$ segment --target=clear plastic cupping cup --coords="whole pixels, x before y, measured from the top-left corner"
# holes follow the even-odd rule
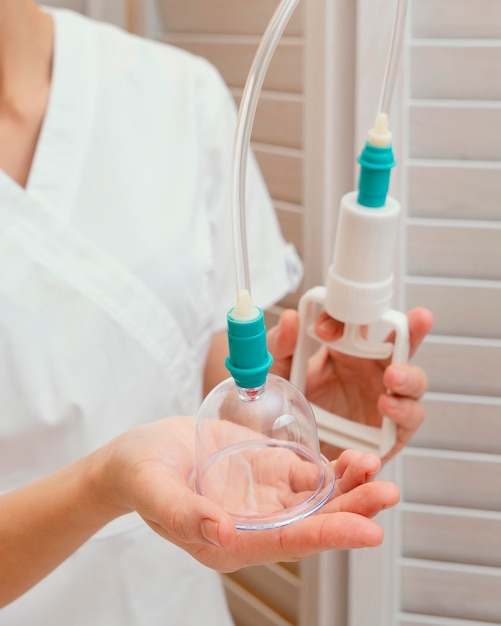
[[[233,377],[224,381],[207,396],[197,415],[195,448],[196,454],[195,482],[197,491],[217,503],[232,515],[238,528],[252,530],[281,527],[316,512],[332,496],[335,480],[333,468],[321,454],[314,414],[308,402],[299,390],[284,379],[266,373],[254,380],[240,380],[238,363],[230,370]],[[236,278],[238,299],[242,293],[249,295],[251,291],[245,222],[245,177],[252,125],[265,73],[285,27],[300,0],[281,0],[263,36],[247,79],[240,106],[234,145],[231,199]],[[248,326],[235,324],[237,334]],[[244,348],[245,356],[250,353]]]
[[[300,391],[283,378],[268,374],[265,384],[255,388],[239,388],[232,377],[223,381],[207,396],[198,413],[196,429],[196,488],[199,493],[209,498],[231,514],[238,529],[256,530],[280,527],[301,519],[315,512],[331,497],[334,487],[334,469],[320,453],[316,424],[311,407]]]

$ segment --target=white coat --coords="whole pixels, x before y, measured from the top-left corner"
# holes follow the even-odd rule
[[[227,310],[234,304],[234,277],[229,204],[229,172],[235,116],[233,102],[219,75],[207,62],[170,47],[140,39],[66,11],[55,11],[55,56],[49,104],[26,190],[21,188],[0,170],[0,398],[0,492],[18,487],[80,457],[129,427],[168,415],[195,414],[201,400],[202,369],[212,334],[225,328]],[[157,536],[134,513],[110,524],[32,590],[0,612],[0,626],[225,626],[231,623],[219,576]],[[282,241],[261,176],[254,167],[249,178],[249,242],[254,302],[267,307],[296,285],[299,267],[294,251]]]

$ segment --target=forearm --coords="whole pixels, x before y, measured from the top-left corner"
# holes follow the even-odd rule
[[[119,515],[119,511],[107,506],[103,493],[97,486],[102,468],[103,452],[99,451],[55,473],[34,483],[0,496],[0,606],[7,604],[22,594],[53,570],[104,525]]]

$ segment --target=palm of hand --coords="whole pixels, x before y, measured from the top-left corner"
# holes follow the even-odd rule
[[[203,493],[224,510],[241,515],[251,515],[257,510],[262,514],[278,512],[288,508],[305,499],[317,488],[320,478],[318,466],[301,458],[290,450],[264,446],[242,451],[238,454],[222,456],[222,460],[211,464],[205,472],[202,479]],[[190,418],[170,418],[161,422],[163,429],[158,431],[158,437],[151,439],[151,426],[139,427],[122,439],[120,468],[125,464],[135,499],[130,505],[150,523],[152,519],[151,512],[158,502],[159,494],[165,494],[166,501],[170,501],[173,494],[188,489],[193,490],[195,466],[195,429],[194,420]],[[235,424],[227,420],[214,421],[204,433],[205,443],[215,454],[229,445],[259,441],[260,436],[265,442],[265,437],[239,424]]]
[[[190,418],[169,418],[159,422],[142,426],[115,440],[107,452],[111,459],[108,477],[113,487],[107,491],[127,510],[136,510],[156,533],[180,547],[202,563],[220,571],[231,571],[252,564],[298,559],[321,550],[337,548],[346,549],[379,544],[382,539],[381,528],[369,518],[387,506],[392,506],[398,498],[398,491],[392,484],[370,481],[370,477],[379,467],[379,458],[355,453],[335,467],[337,472],[336,496],[321,509],[319,513],[289,526],[272,530],[236,532],[232,517],[210,500],[195,493],[192,488],[192,477],[195,459],[194,440],[194,420]],[[266,478],[266,461],[261,469],[263,486],[273,504],[283,505],[303,489],[305,475],[293,454],[280,458],[282,483],[278,493]],[[208,521],[213,530],[212,537],[216,536],[219,547],[207,540],[201,530]],[[270,463],[275,464],[275,459],[267,458]]]
[[[358,358],[334,351],[322,346],[310,359],[308,366],[308,374],[305,394],[309,401],[332,413],[355,421],[373,426],[380,426],[382,417],[377,408],[378,397],[385,392],[382,378],[386,363],[379,361]]]

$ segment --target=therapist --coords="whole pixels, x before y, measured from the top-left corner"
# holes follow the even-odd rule
[[[234,102],[219,75],[206,61],[165,45],[139,39],[67,11],[42,12],[32,0],[0,0],[0,313],[2,418],[0,422],[0,493],[12,492],[68,465],[70,474],[81,459],[130,428],[168,416],[195,415],[204,393],[228,373],[224,369],[226,312],[235,302],[229,201],[231,153],[235,118]],[[123,626],[196,626],[229,626],[231,622],[219,576],[172,541],[162,541],[135,512],[116,517],[32,589],[0,611],[0,626],[51,626],[55,624]],[[353,419],[379,420],[376,404],[398,423],[399,446],[403,445],[424,417],[419,400],[426,387],[426,376],[418,367],[372,364],[370,385],[354,376],[354,365],[323,349],[312,360],[308,385],[312,396],[327,409],[350,399]],[[283,240],[262,178],[253,160],[249,174],[248,231],[254,302],[265,309],[297,286],[301,267],[292,247]],[[287,375],[297,332],[297,315],[288,311],[278,328],[270,330],[269,350],[275,355],[275,372]],[[430,329],[430,313],[419,309],[408,315],[414,350]],[[322,319],[327,335],[339,332],[333,320]]]

